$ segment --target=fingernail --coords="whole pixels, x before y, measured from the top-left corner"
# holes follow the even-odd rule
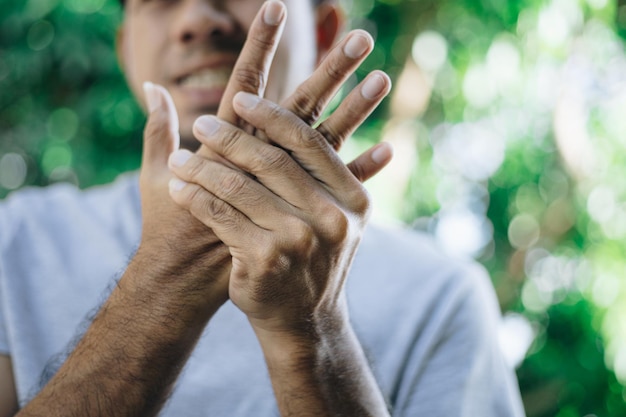
[[[355,59],[361,57],[365,53],[369,46],[369,38],[362,34],[353,34],[350,38],[345,45],[343,50],[345,55],[350,58]]]
[[[150,82],[144,82],[143,87],[147,106],[150,113],[157,109],[161,104],[161,100],[160,95],[156,88],[154,84]]]
[[[264,13],[264,22],[269,25],[273,26],[277,26],[281,21],[284,14],[284,8],[281,2],[274,1],[268,1]]]
[[[196,120],[195,125],[197,129],[200,133],[206,137],[210,137],[214,135],[219,129],[220,125],[219,121],[213,116],[201,116]]]
[[[371,159],[378,165],[384,163],[390,159],[393,155],[391,145],[385,142],[377,147],[371,154]]]
[[[181,167],[185,165],[190,158],[191,158],[192,154],[190,151],[184,149],[180,149],[172,153],[169,158],[170,164],[175,167]]]
[[[169,182],[169,188],[170,192],[177,192],[182,190],[188,183],[177,178],[172,178]]]
[[[250,109],[254,108],[259,102],[261,98],[256,95],[244,92],[240,92],[235,95],[234,100],[235,103],[245,108]]]
[[[378,97],[384,89],[386,85],[384,77],[378,74],[375,74],[368,77],[362,87],[361,92],[362,95],[365,99],[372,100]]]

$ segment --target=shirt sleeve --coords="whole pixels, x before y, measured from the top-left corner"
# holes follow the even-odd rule
[[[454,282],[450,300],[443,300],[431,316],[439,322],[440,332],[430,345],[429,352],[422,366],[413,370],[410,357],[405,372],[412,372],[403,378],[404,384],[393,412],[394,417],[406,417],[420,415],[435,417],[479,416],[484,417],[520,417],[524,415],[517,382],[513,370],[506,365],[498,342],[498,327],[501,317],[492,285],[485,271],[479,265],[461,268],[461,274]]]

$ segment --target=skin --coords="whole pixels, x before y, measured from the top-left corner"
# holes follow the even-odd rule
[[[179,79],[200,68],[212,69],[216,72],[232,70],[254,17],[265,0],[209,1],[202,0],[170,1],[153,1],[129,0],[126,7],[126,17],[119,35],[119,52],[129,86],[138,98],[143,98],[142,84],[147,81],[164,86],[173,98],[179,117],[182,143],[189,148],[198,147],[192,133],[193,122],[202,114],[217,114],[222,95],[227,101],[232,100],[233,92],[225,95],[226,82],[218,82],[211,88],[194,88],[182,86]],[[259,81],[258,57],[252,57],[240,73],[244,80],[238,84],[251,84],[253,92],[263,93],[274,102],[286,97],[286,92],[293,91],[313,70],[319,58],[332,44],[335,35],[331,33],[321,41],[318,49],[312,36],[315,32],[315,20],[311,19],[311,6],[307,2],[288,0],[289,21],[283,23],[288,34],[280,44],[273,62],[273,70],[269,72],[270,57],[266,56],[261,68],[265,81]],[[231,120],[234,115],[230,109],[222,107],[219,116]],[[329,17],[320,14],[318,18],[325,19]],[[325,7],[319,10],[324,14]]]
[[[344,289],[345,280],[369,212],[369,199],[357,179],[341,162],[323,136],[292,113],[252,95],[241,93],[235,96],[235,109],[242,118],[265,133],[278,147],[263,142],[241,130],[216,118],[203,118],[218,123],[208,134],[200,122],[196,124],[197,137],[208,147],[254,178],[220,163],[183,151],[173,154],[170,159],[173,171],[185,181],[173,180],[171,190],[174,200],[211,228],[228,247],[233,259],[229,283],[229,297],[247,316],[261,344],[282,415],[329,415],[386,415],[386,408],[349,321]]]
[[[13,382],[13,376],[12,365],[9,357],[4,355],[0,357],[0,416],[12,416],[18,411],[17,396]]]
[[[71,355],[44,389],[17,415],[22,416],[157,415],[199,336],[219,307],[229,298],[247,315],[264,352],[281,415],[388,415],[386,406],[351,327],[342,287],[369,213],[370,200],[360,183],[380,170],[392,157],[386,145],[376,146],[346,166],[334,151],[389,92],[389,79],[382,73],[373,74],[350,94],[335,114],[315,129],[311,127],[325,104],[371,49],[371,39],[361,33],[352,34],[329,53],[338,28],[336,8],[328,3],[314,14],[301,0],[284,2],[296,23],[285,27],[286,15],[281,3],[244,0],[223,3],[193,0],[169,2],[131,0],[120,37],[121,58],[131,87],[139,96],[141,84],[148,80],[165,85],[172,94],[160,86],[147,85],[145,97],[149,115],[144,135],[144,154],[140,178],[143,230],[139,249],[118,284]],[[190,91],[176,84],[179,75],[198,62],[229,61],[231,52],[216,48],[247,34],[253,41],[245,43],[228,84],[220,91]],[[301,82],[308,73],[300,65],[312,66],[328,53],[318,70],[279,105],[263,100],[250,107],[244,99],[263,94],[275,101],[281,99],[291,82]],[[295,28],[310,27],[303,38],[288,36],[292,43],[277,44],[281,30],[297,32]],[[358,55],[346,54],[348,41],[357,35],[366,40]],[[315,45],[313,28],[321,29],[319,48],[306,48],[293,44]],[[216,121],[220,129],[210,132],[205,130],[207,118]],[[0,381],[13,381],[5,367],[0,369]],[[176,151],[180,138],[184,146],[198,152]],[[249,239],[263,239],[264,245],[249,245]],[[306,52],[300,61],[293,57],[297,49]],[[217,114],[194,123],[204,113]],[[280,12],[268,15],[269,7]],[[268,71],[276,51],[275,65]],[[15,397],[7,394],[7,405]]]

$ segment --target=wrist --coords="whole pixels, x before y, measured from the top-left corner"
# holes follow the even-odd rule
[[[351,338],[353,333],[348,314],[347,309],[341,308],[324,314],[317,314],[309,320],[303,321],[298,324],[293,324],[288,328],[282,328],[269,326],[265,323],[250,321],[264,353],[266,361],[270,367],[313,367],[322,366],[339,346]]]
[[[124,278],[128,278],[125,283],[128,290],[133,292],[138,300],[155,300],[151,303],[164,309],[174,311],[180,311],[182,315],[193,315],[201,317],[209,317],[228,300],[228,276],[230,272],[230,256],[226,247],[221,244],[196,250],[186,250],[163,247],[142,243],[130,263]],[[160,246],[170,246],[163,242]]]

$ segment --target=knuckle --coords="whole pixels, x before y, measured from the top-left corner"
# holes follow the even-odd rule
[[[362,164],[357,161],[349,163],[348,167],[350,171],[356,179],[360,182],[364,181],[366,176],[365,168]]]
[[[185,207],[190,209],[193,214],[199,214],[198,207],[205,198],[202,188],[194,184],[190,184],[187,188],[187,192],[182,195],[180,203]]]
[[[184,166],[183,170],[186,174],[187,178],[188,179],[195,183],[201,183],[203,178],[204,164],[204,160],[193,155],[187,162]]]
[[[337,207],[328,208],[323,218],[324,225],[323,227],[326,231],[325,236],[332,244],[339,244],[345,241],[349,235],[350,227],[350,220],[347,214],[345,213]]]
[[[354,213],[361,217],[367,217],[371,211],[372,207],[372,200],[370,195],[364,187],[360,183],[352,193],[350,200],[350,207]]]
[[[255,50],[266,52],[266,51],[270,51],[274,48],[276,41],[274,38],[267,37],[267,35],[260,34],[257,36],[249,37],[247,41]],[[272,32],[267,32],[270,33]]]
[[[217,142],[220,149],[220,153],[224,155],[231,155],[235,154],[237,150],[237,146],[241,137],[242,131],[235,129],[224,129],[224,131]]]
[[[325,138],[328,143],[332,146],[335,151],[339,150],[344,141],[345,137],[339,134],[330,126],[324,123],[317,128],[318,133]]]
[[[288,223],[290,223],[288,228],[291,232],[291,240],[289,244],[290,251],[298,257],[304,257],[308,258],[317,245],[317,236],[312,226],[300,219],[293,219]]]
[[[261,268],[266,276],[273,277],[283,276],[285,272],[291,270],[292,260],[285,254],[277,250],[273,246],[269,245],[264,248],[265,249],[259,251],[256,262]]]
[[[220,222],[225,223],[229,221],[228,210],[228,206],[221,200],[212,196],[208,193],[198,188],[198,190],[192,191],[190,210],[194,216],[200,219],[207,217],[207,216]]]
[[[227,199],[232,197],[240,195],[246,187],[246,179],[240,174],[236,172],[230,172],[221,176],[219,180],[220,193],[224,195]]]
[[[298,90],[296,93],[292,104],[294,113],[306,123],[310,125],[320,118],[324,109],[324,103],[320,100],[316,99],[315,95],[309,90]]]
[[[342,69],[338,62],[330,60],[325,66],[324,69],[327,76],[332,80],[336,82],[341,82],[345,76],[345,72]]]
[[[292,159],[287,154],[286,152],[279,148],[273,146],[263,147],[255,156],[254,166],[258,169],[259,172],[288,172]]]
[[[266,81],[264,72],[251,64],[244,64],[237,68],[236,68],[232,76],[237,85],[243,88],[244,91],[249,91],[258,92],[264,90]]]
[[[271,124],[280,122],[284,117],[285,115],[284,109],[283,109],[279,106],[274,105],[270,105],[268,109],[267,110],[267,115],[266,115],[269,123]]]
[[[321,146],[323,141],[325,146],[327,140],[321,136],[318,131],[303,123],[292,123],[289,128],[289,136],[295,138],[300,142],[302,142],[308,146]]]

